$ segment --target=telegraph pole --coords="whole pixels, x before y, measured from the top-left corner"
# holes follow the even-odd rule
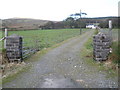
[[[79,23],[80,21],[80,26],[79,24],[80,28],[80,36],[82,34],[82,30],[81,26],[83,26],[81,24],[82,20],[81,22],[82,16],[83,14],[86,15],[88,14],[84,13],[81,12],[81,9],[79,13],[72,14],[69,16],[80,16]]]

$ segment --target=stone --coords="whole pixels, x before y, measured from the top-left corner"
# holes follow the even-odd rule
[[[19,36],[14,34],[15,35],[13,35],[6,37],[6,54],[9,61],[10,61],[13,60],[11,61],[18,60],[22,60],[22,37]]]
[[[111,43],[109,35],[101,33],[98,34],[93,36],[93,58],[97,61],[102,61],[107,59],[110,52],[110,47]]]

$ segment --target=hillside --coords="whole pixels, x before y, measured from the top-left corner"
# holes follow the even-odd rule
[[[74,18],[70,17],[66,18],[66,19],[62,21],[57,21],[59,22],[55,21],[43,20],[36,19],[22,18],[18,18],[4,19],[2,22],[3,29],[5,27],[9,29],[7,30],[26,30],[41,29],[54,29],[69,28],[80,28],[79,22],[81,21],[78,19],[76,21]],[[117,28],[118,26],[118,17],[97,17],[95,18],[82,18],[81,20],[82,22],[81,23],[81,27],[84,28],[87,26],[85,25],[93,24],[97,24],[102,28],[108,28],[108,21],[111,20],[112,20],[113,26],[113,28]]]
[[[4,19],[2,22],[3,27],[9,28],[7,29],[10,30],[26,30],[30,29],[28,30],[33,29],[40,29],[40,26],[42,26],[46,24],[46,23],[50,21],[44,20],[34,19],[20,18],[12,18],[10,19]]]

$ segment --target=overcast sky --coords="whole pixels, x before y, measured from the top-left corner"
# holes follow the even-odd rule
[[[61,21],[68,17],[70,14],[79,13],[81,8],[82,12],[88,13],[86,17],[97,17],[114,16],[118,16],[118,3],[120,0],[1,0],[0,3],[0,19],[12,18],[16,17],[25,18],[31,18],[47,20]]]

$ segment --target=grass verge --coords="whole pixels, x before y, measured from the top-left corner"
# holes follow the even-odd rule
[[[112,54],[110,54],[109,59],[115,64],[116,64],[120,65],[119,55],[120,55],[119,51],[118,50],[118,42],[116,41],[117,42],[113,42],[112,45]]]
[[[4,84],[11,81],[12,80],[16,78],[16,76],[23,72],[28,71],[30,69],[30,65],[25,65],[27,66],[19,64],[21,66],[18,67],[17,65],[16,69],[15,69],[9,72],[11,73],[8,74],[3,76],[2,79],[2,84]],[[16,65],[15,64],[15,66],[16,66]],[[14,66],[14,68],[15,68],[15,67]]]
[[[113,43],[112,47],[114,48],[113,51],[113,53],[108,57],[110,57],[112,62],[109,61],[111,60],[107,60],[103,62],[98,62],[94,60],[93,59],[93,45],[92,47],[93,38],[91,38],[93,37],[89,38],[87,42],[85,43],[83,48],[82,49],[81,58],[83,58],[86,64],[91,66],[95,68],[99,71],[103,71],[107,72],[108,75],[106,76],[107,78],[112,77],[114,77],[118,75],[117,73],[118,69],[114,68],[118,63],[117,60],[118,62],[117,57],[118,55],[117,50],[116,43]],[[96,30],[94,34],[97,34]]]

